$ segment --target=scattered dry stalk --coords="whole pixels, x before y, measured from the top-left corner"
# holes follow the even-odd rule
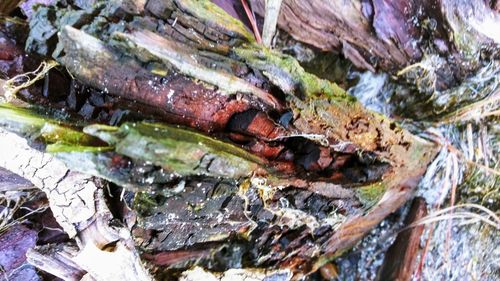
[[[265,10],[265,16],[263,30],[262,40],[263,44],[267,47],[271,47],[272,40],[276,31],[276,28],[280,11],[282,0],[266,0]]]

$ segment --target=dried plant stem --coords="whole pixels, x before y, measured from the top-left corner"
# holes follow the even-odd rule
[[[36,82],[40,80],[45,77],[45,76],[50,70],[59,64],[55,61],[51,60],[42,62],[38,68],[34,71],[18,75],[8,80],[2,85],[2,89],[1,94],[3,91],[4,98],[8,101],[12,100],[19,91],[32,85]]]
[[[500,111],[497,103],[500,102],[500,91],[497,91],[489,97],[459,109],[438,122],[439,123],[435,125],[440,125],[473,120],[479,120],[487,117],[494,116],[500,116]],[[497,107],[490,111],[485,107],[490,106],[495,107],[495,103]]]
[[[245,11],[246,14],[251,24],[254,35],[257,42],[257,43],[261,44],[262,43],[262,39],[257,25],[256,20],[246,0],[241,0],[241,2]]]
[[[496,229],[500,229],[500,218],[492,211],[488,209],[483,206],[476,204],[467,203],[465,204],[461,204],[441,209],[414,223],[407,227],[414,227],[419,225],[426,224],[452,219],[474,219],[474,221],[480,221],[485,223],[495,228]],[[486,214],[482,215],[469,211],[455,211],[461,208],[465,208],[476,209],[485,213]]]
[[[263,29],[262,40],[263,44],[267,47],[271,47],[271,43],[275,33],[278,19],[282,2],[282,0],[266,0],[265,11],[265,16]]]

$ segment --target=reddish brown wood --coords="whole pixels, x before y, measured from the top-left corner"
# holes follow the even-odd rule
[[[405,230],[399,233],[395,241],[386,253],[386,257],[378,275],[377,280],[384,281],[391,281],[395,280],[402,281],[410,280],[414,272],[418,265],[417,261],[420,248],[420,239],[424,230],[424,225],[419,225]],[[418,197],[413,200],[410,212],[405,221],[405,225],[409,226],[418,221],[427,215],[427,209],[425,201],[423,198]]]

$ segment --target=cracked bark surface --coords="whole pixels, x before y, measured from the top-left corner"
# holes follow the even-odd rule
[[[69,236],[74,237],[77,233],[75,226],[90,219],[96,212],[94,201],[94,194],[97,189],[93,181],[92,177],[75,172],[70,171],[63,162],[49,154],[35,150],[29,146],[27,140],[21,137],[2,129],[0,132],[0,146],[10,148],[1,150],[0,166],[28,180],[35,186],[45,192],[50,199],[50,206],[57,220],[64,230]]]
[[[28,143],[26,139],[10,132],[0,129],[0,146],[10,148],[0,150],[0,166],[28,180],[35,186],[47,194],[50,206],[57,221],[69,236],[78,238],[80,250],[69,259],[94,280],[150,280],[149,275],[143,267],[130,236],[129,230],[122,228],[111,228],[108,224],[112,217],[104,202],[102,191],[95,183],[95,179],[90,176],[69,170],[64,163],[51,155],[32,148]],[[43,270],[52,268],[49,264],[53,264],[53,260],[43,257],[33,252],[28,254],[30,262]],[[78,274],[67,274],[66,264],[63,266],[55,267],[59,272],[55,275],[67,280],[74,280]],[[106,251],[102,249],[110,243],[114,244],[115,251]],[[103,267],[102,258],[112,261]]]

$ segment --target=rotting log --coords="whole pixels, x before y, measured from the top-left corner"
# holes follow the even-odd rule
[[[260,267],[289,269],[298,278],[314,271],[350,247],[386,216],[406,202],[435,153],[435,146],[412,135],[387,118],[364,109],[356,100],[335,84],[306,72],[295,59],[256,44],[242,24],[208,1],[149,1],[145,4],[141,1],[98,1],[86,10],[59,6],[39,7],[31,19],[27,50],[55,58],[81,83],[109,95],[147,106],[154,120],[171,124],[129,123],[114,128],[100,125],[63,127],[81,137],[64,142],[39,134],[45,123],[30,131],[14,118],[10,119],[20,131],[49,144],[48,149],[56,153],[73,169],[113,180],[121,173],[131,173],[136,166],[140,176],[163,169],[176,177],[154,177],[133,183],[145,191],[132,194],[139,221],[134,230],[134,238],[144,252],[143,258],[174,272],[197,264],[223,271],[232,267]],[[212,165],[215,159],[227,160],[243,154],[250,163],[239,159],[238,165]],[[183,147],[189,151],[175,153],[173,140],[180,135],[185,136]],[[215,148],[220,155],[206,166],[199,166],[206,154],[213,154]],[[96,166],[81,165],[82,156]],[[125,141],[133,136],[137,146]],[[9,108],[3,107],[0,111],[8,116]],[[238,167],[244,167],[243,172],[233,173]],[[106,164],[97,169],[100,159]],[[115,180],[118,184],[128,187],[123,181]],[[255,173],[260,167],[267,173]],[[132,176],[124,176],[127,181],[133,181]],[[174,124],[188,128],[172,128]],[[144,129],[140,134],[133,127]],[[83,269],[91,272],[90,264]],[[209,172],[198,172],[199,167]],[[96,137],[105,142],[95,142]],[[111,170],[117,173],[103,174]]]

